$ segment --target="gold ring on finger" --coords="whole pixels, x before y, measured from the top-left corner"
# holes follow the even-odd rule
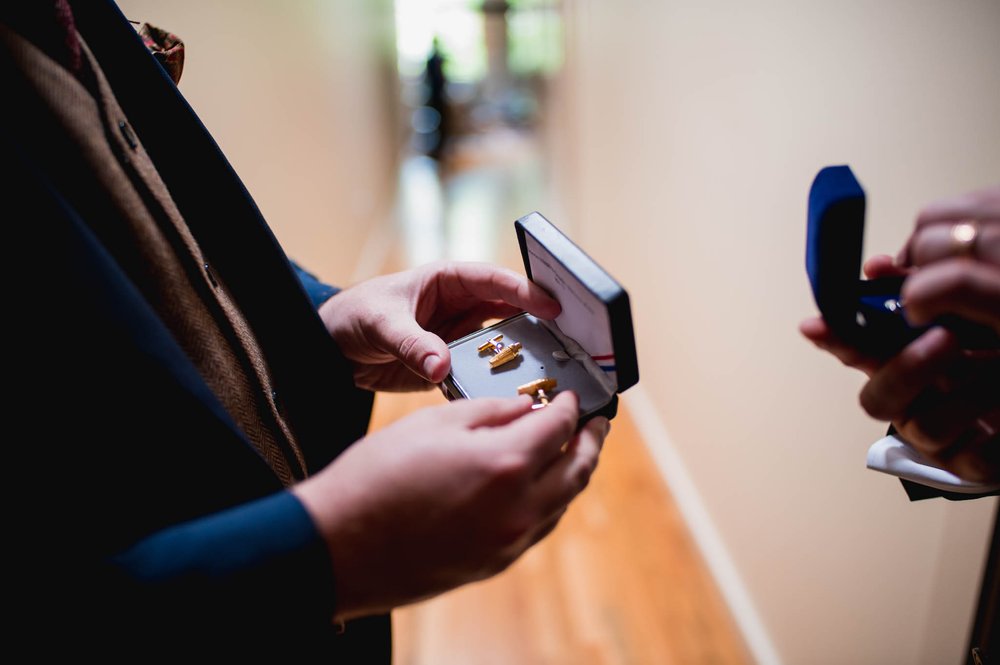
[[[952,256],[973,258],[976,254],[976,245],[979,234],[979,227],[976,220],[968,220],[953,224],[950,230],[951,252]]]

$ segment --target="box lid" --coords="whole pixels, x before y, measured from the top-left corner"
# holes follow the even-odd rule
[[[843,322],[853,327],[860,287],[866,200],[865,192],[848,165],[823,167],[815,177],[809,191],[806,254],[806,268],[815,301],[820,310],[833,325]],[[849,331],[838,330],[839,335]]]
[[[622,286],[540,213],[533,212],[515,221],[515,226],[527,277],[553,296],[562,306],[562,313],[554,320],[561,331],[580,345],[603,370],[620,393],[638,382],[638,368],[629,296]]]

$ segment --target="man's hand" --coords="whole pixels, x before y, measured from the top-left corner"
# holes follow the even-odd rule
[[[532,411],[529,398],[462,400],[419,411],[359,441],[320,473],[293,488],[329,545],[335,574],[339,619],[389,610],[498,573],[554,528],[571,500],[587,485],[610,425],[605,418],[594,418],[577,433],[578,403],[575,394],[564,391],[545,408]]]
[[[560,312],[559,304],[536,285],[513,271],[482,263],[438,262],[415,269],[368,280],[338,293],[321,306],[319,313],[332,337],[355,366],[355,382],[359,387],[375,390],[401,391],[423,389],[444,379],[450,368],[450,354],[447,343],[482,327],[486,320],[508,317],[525,310],[544,319],[554,319]]]
[[[1000,350],[964,351],[953,334],[940,327],[931,329],[890,359],[869,358],[834,336],[821,318],[810,318],[799,326],[805,337],[846,364],[864,372],[869,378],[860,395],[861,405],[871,417],[892,422],[901,437],[929,459],[965,479],[984,482],[1000,481]],[[876,256],[864,265],[868,278],[907,274],[902,293],[907,318],[914,324],[925,325],[943,316],[955,316],[987,325],[1000,332],[1000,186],[931,204],[920,213],[915,229],[895,262],[888,256]],[[973,242],[962,242],[961,232],[973,227]]]

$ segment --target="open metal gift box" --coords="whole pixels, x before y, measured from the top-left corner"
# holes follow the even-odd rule
[[[524,312],[451,342],[451,371],[440,388],[449,399],[480,397],[511,397],[525,391],[543,402],[564,390],[573,390],[580,400],[580,424],[599,414],[612,419],[617,412],[618,394],[638,382],[638,367],[628,293],[590,257],[537,211],[516,220],[515,227],[527,276],[556,299],[563,306],[560,315],[554,321],[546,321]],[[525,388],[543,386],[542,392]]]

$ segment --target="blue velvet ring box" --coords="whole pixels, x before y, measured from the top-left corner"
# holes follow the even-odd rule
[[[440,388],[449,399],[481,397],[515,397],[519,386],[547,377],[556,379],[557,385],[550,397],[565,389],[573,390],[580,400],[580,424],[597,415],[613,418],[617,412],[618,394],[638,382],[638,368],[628,293],[595,262],[541,214],[534,212],[516,220],[515,227],[527,276],[561,303],[562,313],[553,321],[545,321],[524,312],[451,342],[452,369]],[[521,343],[521,351],[514,360],[492,369],[488,363],[489,355],[479,351],[479,347],[500,334],[506,344]]]
[[[806,257],[806,267],[815,302],[828,326],[842,340],[871,355],[883,357],[895,353],[923,331],[907,324],[899,297],[903,277],[893,277],[865,280],[860,278],[866,205],[865,193],[849,166],[826,166],[815,177],[809,193]]]

